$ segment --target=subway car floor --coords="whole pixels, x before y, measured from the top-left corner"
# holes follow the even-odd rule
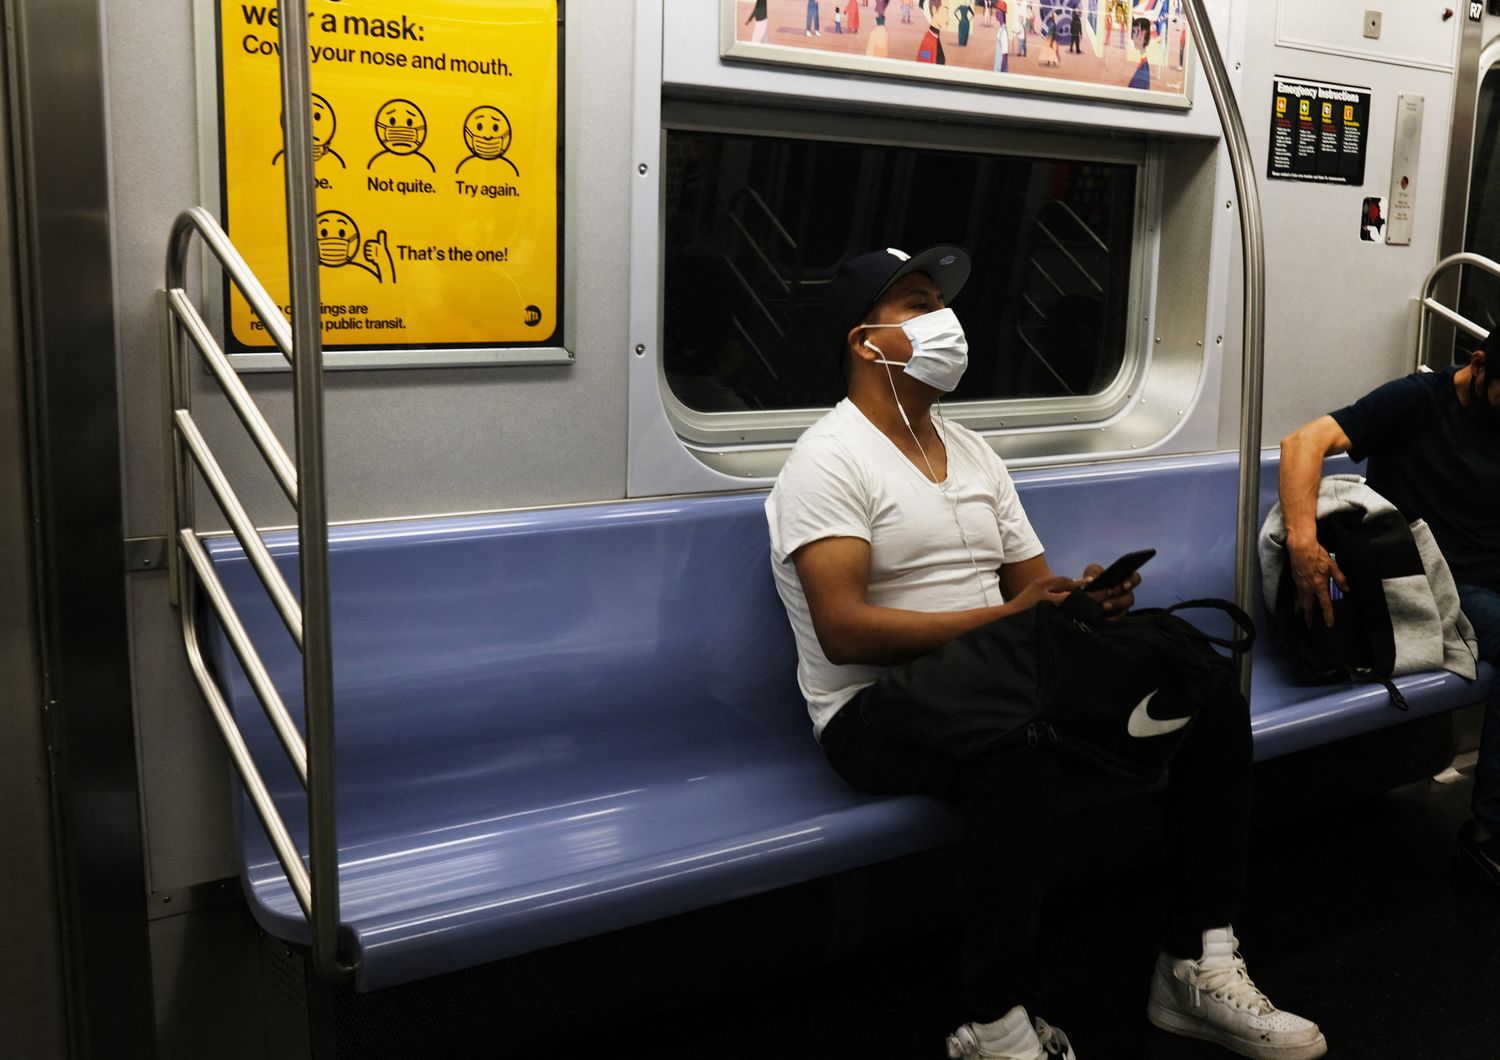
[[[1253,840],[1249,903],[1236,926],[1252,977],[1278,1005],[1319,1021],[1336,1059],[1457,1058],[1484,1060],[1500,1055],[1500,893],[1452,864],[1454,834],[1468,815],[1474,755],[1470,752],[1439,780],[1422,781],[1377,796],[1258,825]],[[788,1057],[910,1060],[941,1057],[956,980],[957,941],[951,931],[935,932],[689,1007],[662,1013],[547,1050],[546,1056],[650,1055],[657,1060],[753,1060]],[[1156,945],[1154,908],[1155,872],[1133,865],[1129,870],[1075,885],[1055,879],[1044,909],[1043,946],[1049,1000],[1037,1013],[1065,1029],[1083,1060],[1187,1060],[1231,1055],[1214,1047],[1165,1034],[1149,1026],[1143,1008]]]

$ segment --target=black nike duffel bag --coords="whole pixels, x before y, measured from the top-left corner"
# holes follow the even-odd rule
[[[1247,652],[1256,637],[1252,619],[1233,603],[1218,599],[1191,600],[1163,609],[1145,609],[1107,620],[1092,599],[1077,591],[1061,606],[1042,604],[967,632],[919,659],[890,668],[857,702],[867,724],[881,732],[961,758],[971,758],[998,745],[1020,742],[1051,746],[1132,782],[1151,782],[1163,773],[1202,705],[1217,696],[1238,696],[1233,660],[1214,647]],[[1200,607],[1227,613],[1237,630],[1234,637],[1208,635],[1174,612]]]

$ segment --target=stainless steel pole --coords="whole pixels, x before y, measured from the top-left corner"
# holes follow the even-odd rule
[[[1240,607],[1253,615],[1256,574],[1256,542],[1259,520],[1260,455],[1262,423],[1264,334],[1264,251],[1262,216],[1251,151],[1221,52],[1201,0],[1184,0],[1184,9],[1198,54],[1201,59],[1224,133],[1239,207],[1243,262],[1243,324],[1240,420],[1240,466],[1237,523],[1235,598]],[[1251,689],[1251,662],[1248,653],[1239,657],[1239,688],[1248,700]]]
[[[278,0],[288,246],[292,315],[294,407],[298,494],[299,551],[304,643],[304,701],[308,763],[309,844],[311,856],[313,960],[319,974],[329,980],[347,978],[350,968],[338,953],[339,889],[336,831],[332,697],[331,632],[329,608],[320,295],[315,235],[316,209],[311,131],[310,70],[308,45],[307,0]]]

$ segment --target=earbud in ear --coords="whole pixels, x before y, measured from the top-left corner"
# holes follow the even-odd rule
[[[882,350],[867,339],[861,344],[866,348],[867,348],[873,351],[878,355],[883,357],[884,355]]]

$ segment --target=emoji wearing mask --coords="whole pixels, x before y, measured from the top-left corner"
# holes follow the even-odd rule
[[[311,131],[313,146],[313,157],[315,165],[326,157],[334,159],[340,168],[346,168],[344,160],[332,147],[332,140],[337,127],[336,115],[328,101],[320,95],[311,94]],[[273,165],[280,163],[285,149],[277,151],[272,161]]]
[[[505,155],[511,145],[512,131],[509,121],[504,112],[493,106],[481,105],[471,110],[464,123],[463,135],[470,154],[457,165],[455,173],[461,170],[467,162],[475,159],[504,162],[519,176],[519,170]]]
[[[382,230],[371,240],[363,244],[362,251],[360,233],[357,225],[351,217],[341,211],[329,210],[317,214],[316,233],[319,263],[323,267],[336,268],[352,265],[369,272],[380,282],[396,282],[394,264],[388,247],[386,231]]]
[[[426,117],[416,103],[403,99],[393,99],[382,106],[376,114],[375,123],[375,135],[382,148],[367,164],[367,169],[373,168],[376,162],[385,156],[392,156],[418,159],[427,165],[430,171],[435,172],[435,165],[421,152],[427,133]]]

